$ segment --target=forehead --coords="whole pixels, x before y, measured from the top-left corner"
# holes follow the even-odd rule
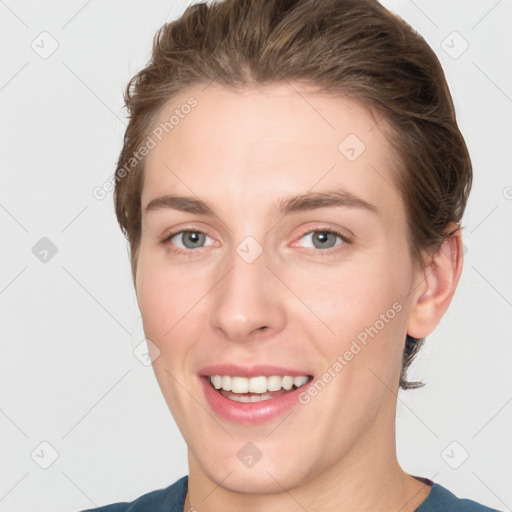
[[[146,158],[142,202],[143,206],[156,196],[168,193],[204,196],[221,205],[229,200],[247,208],[254,202],[272,201],[283,195],[342,188],[371,202],[401,202],[394,180],[391,149],[383,131],[386,127],[385,122],[374,117],[369,110],[348,99],[315,92],[313,88],[297,84],[286,83],[269,86],[249,87],[234,91],[216,84],[186,89],[176,96],[162,109],[150,135],[156,143]]]

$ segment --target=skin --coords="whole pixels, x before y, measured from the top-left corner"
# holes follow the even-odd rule
[[[220,510],[277,511],[313,510],[361,511],[414,511],[431,489],[402,470],[396,458],[395,431],[396,396],[406,333],[416,337],[427,336],[441,319],[454,293],[462,267],[460,232],[445,242],[438,253],[429,256],[423,269],[414,264],[409,253],[404,202],[394,184],[392,156],[380,122],[361,106],[347,99],[318,94],[310,87],[289,83],[234,91],[213,84],[188,89],[168,102],[155,126],[193,95],[199,103],[147,156],[142,197],[142,232],[136,275],[136,290],[146,335],[161,351],[153,364],[158,383],[188,447],[189,485],[184,511],[192,507],[201,512]],[[289,415],[259,425],[231,423],[213,414],[203,395],[197,373],[202,366],[219,363],[270,364],[303,370],[318,378],[345,352],[360,332],[375,323],[396,302],[402,308],[307,405],[298,404]],[[350,206],[330,206],[279,215],[275,204],[289,196],[343,189],[371,204],[376,211]],[[145,210],[151,200],[169,194],[191,197],[206,202],[213,212],[212,216],[163,207]],[[348,160],[337,148],[348,134],[356,134],[367,148],[354,162]],[[256,239],[262,250],[261,256],[248,264],[235,250],[248,235]],[[206,233],[204,246],[187,250],[182,234],[163,242],[171,233],[198,229]],[[236,456],[247,441],[255,444],[263,455],[259,462],[249,469]],[[333,248],[315,247],[311,232],[339,231],[348,241],[329,235]]]

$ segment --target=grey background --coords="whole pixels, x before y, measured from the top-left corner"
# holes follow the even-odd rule
[[[49,1],[45,2],[0,0],[0,48],[1,156],[0,215],[2,243],[0,285],[1,339],[0,371],[1,379],[0,426],[1,430],[0,511],[71,511],[118,501],[129,501],[146,492],[168,485],[187,473],[186,447],[161,395],[151,368],[142,364],[132,351],[144,337],[131,280],[126,245],[116,225],[111,195],[100,201],[91,192],[111,177],[125,128],[122,91],[128,80],[148,60],[153,34],[164,22],[180,14],[188,1]],[[510,328],[512,316],[511,241],[512,178],[510,174],[512,121],[511,0],[450,1],[386,0],[384,4],[404,17],[432,45],[444,66],[454,97],[460,125],[469,146],[475,170],[474,187],[464,221],[466,253],[465,270],[451,308],[422,353],[410,376],[426,380],[426,388],[399,394],[397,426],[399,460],[406,471],[436,480],[458,494],[506,511],[512,508],[512,393]]]

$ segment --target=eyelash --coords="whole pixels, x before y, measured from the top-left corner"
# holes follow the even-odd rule
[[[335,235],[341,239],[342,243],[329,248],[323,249],[313,248],[313,254],[321,256],[326,256],[339,251],[342,246],[351,244],[352,242],[347,236],[336,230],[331,228],[316,228],[318,229],[309,230],[303,233],[298,240],[303,239],[306,235],[314,233],[326,233]],[[200,229],[183,229],[171,233],[165,236],[160,242],[163,245],[170,247],[170,250],[175,253],[190,256],[188,257],[193,257],[194,253],[199,252],[202,248],[184,250],[175,248],[170,244],[170,240],[177,235],[184,233],[201,233],[208,237],[206,232]]]

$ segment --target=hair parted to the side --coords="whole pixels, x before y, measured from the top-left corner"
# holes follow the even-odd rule
[[[396,158],[396,181],[403,198],[407,214],[409,246],[414,262],[424,265],[423,253],[437,249],[447,236],[449,223],[460,225],[472,183],[472,166],[464,139],[458,128],[452,100],[441,65],[429,45],[404,21],[388,11],[375,0],[222,0],[210,4],[200,3],[189,6],[180,18],[164,25],[155,35],[151,60],[146,67],[133,77],[126,88],[125,101],[130,117],[116,171],[115,205],[118,221],[130,244],[132,275],[135,282],[141,230],[141,194],[143,183],[144,159],[133,166],[129,173],[119,172],[144,142],[163,106],[178,93],[191,86],[214,82],[234,89],[283,82],[302,82],[318,87],[319,91],[356,100],[382,118],[391,129],[387,136]],[[420,387],[422,382],[407,382],[407,369],[425,340],[406,336],[400,385],[404,389]]]

